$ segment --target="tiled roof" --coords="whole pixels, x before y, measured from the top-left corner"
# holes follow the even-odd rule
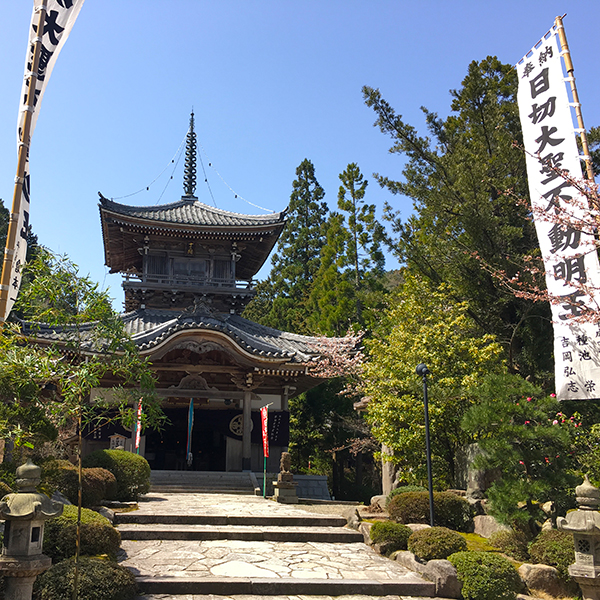
[[[221,332],[246,351],[258,357],[283,360],[289,363],[304,363],[316,358],[319,354],[319,339],[280,331],[254,323],[236,315],[226,314],[188,313],[154,309],[142,309],[120,315],[125,327],[140,351],[147,351],[157,346],[178,332],[198,330]],[[22,326],[25,334],[40,340],[55,342],[67,342],[76,339],[76,330],[72,328],[57,328],[42,324],[23,322]],[[82,341],[83,350],[91,351],[99,346],[93,337],[94,323],[88,323],[79,327],[79,335]]]
[[[120,204],[101,196],[100,204],[101,210],[103,209],[126,217],[142,219],[159,223],[169,223],[177,225],[210,226],[221,227],[225,226],[238,227],[248,227],[265,226],[284,223],[286,211],[264,215],[246,215],[214,208],[200,202],[196,199],[183,197],[180,201],[162,205],[138,207]]]
[[[260,325],[233,314],[180,313],[166,310],[143,309],[122,315],[127,330],[141,351],[147,350],[159,344],[177,332],[196,329],[218,331],[224,334],[244,349],[252,354],[263,357],[284,359],[290,362],[303,363],[317,356],[319,343],[317,338],[288,333]]]

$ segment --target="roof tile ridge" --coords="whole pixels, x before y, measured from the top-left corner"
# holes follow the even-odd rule
[[[213,207],[200,201],[195,199],[194,204],[198,205],[206,209],[211,212],[216,213],[223,215],[235,215],[235,216],[248,218],[251,217],[255,218],[264,219],[271,217],[279,216],[283,215],[287,211],[272,212],[268,214],[263,215],[257,214],[249,214],[232,211],[221,209],[217,207]]]

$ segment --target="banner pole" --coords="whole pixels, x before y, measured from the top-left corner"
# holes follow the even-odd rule
[[[266,488],[267,468],[267,458],[268,457],[264,456],[264,464],[263,483],[263,498],[266,498]]]
[[[34,107],[35,91],[38,74],[39,62],[46,16],[46,6],[44,2],[39,8],[39,14],[37,26],[37,36],[34,47],[32,66],[28,85],[27,98],[23,126],[18,152],[18,159],[11,213],[8,227],[7,238],[0,282],[0,328],[6,319],[6,310],[10,285],[10,277],[15,249],[18,223],[21,207],[22,190],[24,182],[24,175],[27,157],[29,152],[30,132]]]
[[[594,181],[594,174],[589,151],[589,146],[586,131],[584,125],[583,118],[574,75],[574,69],[566,36],[562,19],[565,15],[563,17],[557,16],[555,22],[561,47],[561,54],[564,60],[566,71],[567,71],[574,104],[583,152],[586,165],[587,179],[592,182]]]

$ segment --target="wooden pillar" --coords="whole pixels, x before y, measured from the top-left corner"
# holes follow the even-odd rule
[[[251,427],[252,423],[251,416],[251,398],[252,394],[251,390],[244,390],[243,407],[243,425],[242,448],[242,471],[251,471]]]

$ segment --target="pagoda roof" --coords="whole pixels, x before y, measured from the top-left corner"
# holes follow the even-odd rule
[[[283,225],[285,221],[285,211],[266,215],[247,215],[211,207],[199,201],[194,197],[184,197],[179,201],[163,205],[145,206],[133,206],[121,204],[102,197],[100,203],[100,209],[123,217],[142,220],[154,223],[169,224],[177,226],[182,226],[230,228],[262,227],[276,225]]]
[[[134,206],[119,204],[100,195],[100,212],[105,253],[105,264],[110,268],[110,272],[126,272],[132,269],[141,270],[140,241],[139,236],[143,235],[213,244],[225,242],[243,244],[247,250],[242,252],[237,271],[240,279],[249,280],[260,270],[276,242],[285,224],[286,211],[263,215],[245,215],[208,206],[192,196],[185,196],[179,201],[163,205],[147,206]]]
[[[126,330],[142,354],[151,354],[160,346],[182,333],[217,334],[225,341],[238,347],[241,352],[262,362],[269,362],[302,365],[317,359],[325,349],[322,341],[318,338],[284,332],[255,323],[234,314],[223,313],[213,314],[201,311],[178,311],[154,309],[141,309],[120,315]],[[77,328],[69,326],[58,327],[41,323],[21,322],[24,334],[40,342],[67,344],[74,341],[79,337],[83,352],[93,352],[100,351],[101,342],[94,335],[95,323],[80,324]]]

